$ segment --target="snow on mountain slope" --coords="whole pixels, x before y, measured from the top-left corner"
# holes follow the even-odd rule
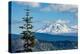
[[[47,24],[44,26],[42,26],[44,27],[36,31],[37,32],[42,33],[46,33],[57,34],[64,33],[68,33],[77,32],[77,29],[75,29],[69,26],[64,22],[61,22],[60,20],[54,23],[48,24]]]

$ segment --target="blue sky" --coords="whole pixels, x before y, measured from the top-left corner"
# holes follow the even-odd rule
[[[77,25],[78,18],[77,15],[78,10],[76,9],[78,9],[76,5],[61,4],[57,4],[43,3],[29,2],[22,2],[14,1],[16,2],[12,2],[12,6],[10,7],[12,7],[11,12],[12,10],[11,20],[11,24],[12,22],[11,27],[12,31],[10,32],[17,34],[15,33],[20,33],[22,30],[18,27],[24,24],[23,23],[22,19],[25,15],[25,10],[23,10],[27,8],[27,6],[29,6],[30,12],[30,16],[34,17],[33,18],[32,22],[33,20],[33,23],[32,23],[34,27],[33,30],[36,30],[40,28],[45,24],[49,23],[50,21],[52,23],[58,20],[61,20],[67,23],[68,23],[69,26],[73,26]]]

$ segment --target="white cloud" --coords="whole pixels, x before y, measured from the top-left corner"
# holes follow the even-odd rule
[[[33,7],[39,7],[40,5],[40,3],[33,2],[29,2],[31,3],[27,3]]]
[[[26,5],[28,5],[32,7],[39,7],[40,5],[40,3],[36,2],[28,2],[22,1],[24,2],[21,1],[16,2],[19,4]]]
[[[45,12],[51,11],[62,12],[66,12],[64,11],[68,12],[73,13],[76,19],[77,17],[78,19],[78,6],[76,5],[70,5],[66,4],[68,5],[60,4],[49,4],[48,6],[41,9],[41,11],[47,11]]]
[[[69,23],[71,21],[67,20],[63,20],[59,19],[55,22],[58,23]]]
[[[58,11],[69,11],[73,12],[77,11],[77,6],[75,5],[70,5],[58,4],[54,4],[56,5],[51,4],[50,7],[55,10]]]
[[[77,9],[79,8],[75,5],[70,5],[58,4],[50,4],[46,7],[42,8],[43,11],[54,11],[52,10],[61,12],[65,11],[74,12],[74,13],[78,11]]]

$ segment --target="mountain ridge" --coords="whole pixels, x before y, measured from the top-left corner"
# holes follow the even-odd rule
[[[70,34],[66,35],[56,35],[43,33],[35,33],[34,35],[36,39],[49,41],[61,41],[59,40],[63,41],[61,40],[65,41],[64,40],[76,41],[77,39],[77,34],[75,33],[76,34],[72,34],[68,35]],[[12,39],[20,38],[22,36],[19,34],[12,34],[11,38],[12,36]]]

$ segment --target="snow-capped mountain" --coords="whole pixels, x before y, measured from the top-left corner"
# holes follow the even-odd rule
[[[36,32],[43,33],[48,33],[55,34],[66,33],[70,33],[77,32],[77,29],[75,29],[71,27],[68,25],[66,24],[68,23],[63,23],[60,21],[53,23],[44,25],[43,28],[37,30]]]

